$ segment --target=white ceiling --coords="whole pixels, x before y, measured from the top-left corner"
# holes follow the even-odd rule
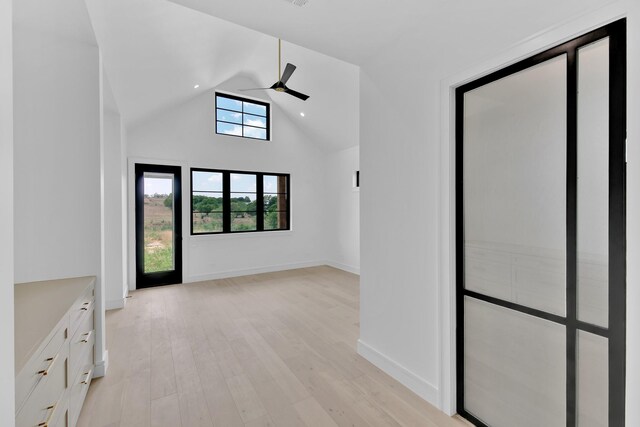
[[[272,35],[357,65],[362,65],[367,59],[392,45],[404,34],[428,35],[423,39],[424,51],[415,53],[429,55],[446,46],[457,46],[493,33],[507,36],[506,43],[515,42],[547,28],[616,0],[341,0],[309,0],[305,6],[299,7],[282,0],[169,0],[175,3]]]
[[[364,59],[373,54],[382,46],[388,45],[390,41],[406,30],[429,20],[429,16],[443,4],[456,2],[444,0],[309,0],[305,6],[300,7],[282,0],[171,0],[175,3],[272,35],[355,64],[360,64]]]
[[[254,80],[257,86],[270,86],[277,79],[277,37],[283,38],[283,62],[293,62],[298,68],[288,84],[291,88],[312,96],[305,102],[269,90],[268,95],[301,129],[328,149],[343,149],[358,144],[359,108],[359,68],[351,64],[362,65],[385,49],[401,48],[410,35],[418,39],[411,47],[417,56],[437,59],[446,50],[451,51],[466,45],[471,40],[506,46],[559,23],[615,0],[384,0],[311,0],[302,8],[282,0],[86,0],[107,73],[120,111],[127,125],[134,126],[157,113],[215,88],[239,75]],[[401,79],[403,68],[412,64],[398,64],[397,71],[390,79]]]
[[[239,75],[252,79],[257,87],[271,86],[277,79],[277,39],[261,33],[165,0],[86,0],[106,70],[118,108],[128,127],[133,127],[160,112],[180,104],[215,88]],[[293,89],[311,95],[310,99],[304,102],[288,95],[269,91],[268,95],[300,128],[327,149],[344,149],[358,144],[358,81],[359,69],[353,65],[283,41],[283,63],[290,62],[298,67],[287,85]],[[260,95],[248,91],[247,95]]]

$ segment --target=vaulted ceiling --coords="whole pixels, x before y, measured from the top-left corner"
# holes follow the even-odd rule
[[[105,68],[120,112],[128,127],[133,127],[162,111],[176,106],[206,91],[210,91],[239,76],[248,79],[260,87],[269,86],[277,80],[277,37],[283,38],[283,63],[292,62],[298,67],[289,83],[292,88],[312,96],[306,102],[272,91],[266,93],[299,127],[320,144],[330,150],[347,148],[359,143],[359,67],[389,49],[401,49],[409,36],[415,39],[410,43],[416,56],[433,59],[433,66],[437,67],[438,55],[445,51],[460,48],[472,37],[476,43],[505,45],[518,42],[534,34],[615,0],[482,0],[310,0],[301,8],[286,0],[85,0],[102,54]],[[397,64],[397,71],[388,77],[390,85],[403,84],[403,68],[411,64]],[[385,57],[394,58],[393,50]]]
[[[86,0],[88,9],[101,51],[104,65],[119,110],[127,126],[134,127],[160,112],[181,104],[206,91],[211,91],[237,76],[248,77],[255,87],[270,87],[278,78],[278,43],[276,38],[166,0]],[[358,109],[359,71],[356,66],[323,54],[283,41],[282,52],[282,63],[291,62],[298,67],[288,84],[292,89],[311,95],[310,99],[304,102],[285,94],[268,91],[268,96],[306,133],[329,150],[346,148],[358,144]]]
[[[616,0],[396,0],[308,0],[306,5],[299,7],[286,0],[169,0],[175,3],[272,35],[360,66],[373,56],[394,45],[397,40],[408,34],[419,37],[423,49],[416,51],[415,55],[429,55],[443,48],[461,46],[493,34],[506,38],[503,42],[514,43],[559,23],[573,18]],[[401,68],[399,64],[398,74],[389,78],[402,79]]]

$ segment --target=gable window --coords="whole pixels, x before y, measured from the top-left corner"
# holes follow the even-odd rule
[[[192,214],[191,235],[284,230],[290,230],[290,203],[289,196],[290,174],[200,169],[193,168],[191,172],[191,202]]]
[[[216,133],[219,134],[235,136],[261,140],[270,140],[270,111],[268,103],[243,98],[226,94],[216,93]]]

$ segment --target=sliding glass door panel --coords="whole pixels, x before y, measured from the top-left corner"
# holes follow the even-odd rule
[[[542,63],[470,91],[464,94],[464,173],[465,288],[521,305],[561,315],[565,315],[566,239],[566,211],[567,55],[560,55]]]
[[[578,166],[577,195],[577,251],[578,273],[577,289],[578,305],[578,320],[604,327],[608,327],[608,252],[609,166],[609,37],[578,49],[578,127],[577,152]]]
[[[465,340],[464,347],[465,381],[464,385],[466,409],[472,414],[491,426],[513,427],[566,426],[565,412],[566,368],[566,334],[564,326],[465,296]]]

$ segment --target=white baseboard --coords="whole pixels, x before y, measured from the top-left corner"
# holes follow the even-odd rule
[[[326,261],[326,265],[345,271],[353,274],[360,275],[360,268],[341,263],[334,261]]]
[[[324,261],[311,261],[307,262],[288,264],[268,266],[250,269],[234,270],[220,272],[203,275],[192,276],[185,278],[184,283],[191,283],[203,281],[220,279],[243,276],[257,274],[266,273],[312,267],[321,266],[327,263]]]
[[[392,377],[415,393],[423,399],[437,407],[439,400],[439,393],[438,388],[428,382],[370,346],[361,340],[358,340],[357,350],[360,355]]]
[[[94,373],[93,374],[93,378],[97,378],[105,376],[107,372],[108,368],[108,350],[105,350],[103,355],[103,359],[95,363]]]
[[[105,306],[106,311],[110,310],[121,309],[125,307],[126,301],[124,297],[120,299],[106,301]]]

